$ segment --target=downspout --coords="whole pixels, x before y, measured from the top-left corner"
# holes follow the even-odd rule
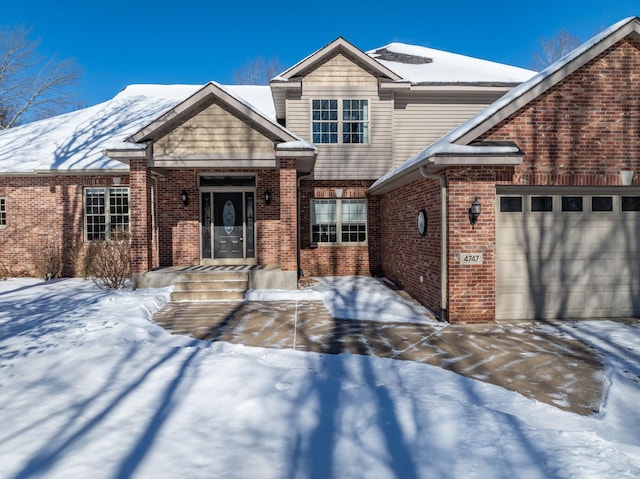
[[[303,175],[297,178],[296,198],[297,204],[296,213],[297,211],[297,251],[298,279],[302,276],[301,261],[301,230],[300,232],[301,224],[300,199],[300,189],[301,181],[308,179],[313,179],[313,172],[306,175]]]
[[[441,200],[441,249],[440,256],[441,280],[441,304],[440,321],[447,322],[447,306],[448,298],[447,291],[448,275],[447,252],[447,190],[446,179],[444,175],[428,174],[424,165],[420,167],[420,173],[424,178],[438,180],[440,184]]]

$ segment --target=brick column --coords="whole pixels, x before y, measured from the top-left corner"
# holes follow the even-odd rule
[[[134,277],[134,287],[135,285],[135,277],[150,270],[152,266],[152,237],[150,212],[150,200],[148,195],[150,184],[149,172],[146,166],[146,160],[142,159],[130,160],[130,204],[132,272]]]
[[[282,271],[295,271],[297,275],[298,268],[297,257],[297,199],[296,182],[297,178],[296,171],[296,159],[284,158],[280,160],[279,174],[280,182],[280,265]]]
[[[495,321],[496,296],[495,259],[496,224],[496,210],[495,171],[488,169],[476,168],[472,169],[450,171],[447,175],[448,180],[448,320],[453,323],[466,322],[488,322]],[[476,195],[481,205],[482,211],[475,228],[470,224],[468,211]],[[465,254],[482,253],[482,264],[461,264],[460,255]]]

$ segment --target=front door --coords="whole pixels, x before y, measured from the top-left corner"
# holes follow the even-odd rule
[[[201,226],[202,236],[202,259],[219,259],[219,260],[254,258],[254,192],[229,192],[201,192],[202,222]]]
[[[242,193],[214,193],[214,258],[243,258],[243,252],[244,248],[243,241],[243,216]]]

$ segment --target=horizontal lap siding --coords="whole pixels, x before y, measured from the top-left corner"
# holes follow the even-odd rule
[[[468,94],[466,99],[461,95],[456,96],[442,95],[426,95],[421,97],[397,94],[393,114],[393,167],[398,166],[411,157],[483,109],[502,94],[500,93],[483,93],[472,96]]]
[[[342,55],[337,55],[304,77],[302,94],[297,96],[290,95],[287,101],[287,128],[311,143],[311,99],[369,99],[370,128],[369,133],[369,145],[316,144],[319,151],[314,172],[314,177],[321,180],[342,179],[346,180],[369,179],[374,180],[391,170],[392,142],[392,97],[381,97],[378,91],[378,81],[376,77]]]
[[[167,155],[181,155],[211,153],[273,153],[274,149],[273,142],[247,124],[225,110],[215,103],[154,143],[154,155],[158,156]]]

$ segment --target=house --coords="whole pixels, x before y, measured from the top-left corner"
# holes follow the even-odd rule
[[[513,67],[416,46],[394,43],[365,53],[340,37],[274,78],[267,87],[223,86],[213,82],[202,86],[131,86],[104,104],[0,133],[0,262],[29,266],[33,251],[49,241],[61,246],[63,258],[92,240],[108,238],[112,231],[131,229],[133,280],[136,286],[151,284],[151,271],[164,266],[211,265],[255,265],[251,287],[296,288],[298,275],[381,274],[402,285],[410,294],[450,322],[477,322],[516,318],[628,316],[640,314],[639,207],[638,168],[640,144],[639,19],[631,18],[616,24],[540,74]]]
[[[626,317],[640,314],[640,102],[640,18],[628,18],[610,27],[541,73],[522,84],[373,184],[368,194],[379,198],[381,233],[380,259],[383,273],[433,309],[446,311],[451,322],[509,319]],[[421,237],[415,225],[422,210],[428,226]]]
[[[252,287],[296,288],[298,275],[380,274],[378,206],[377,197],[368,198],[367,189],[375,180],[532,75],[531,71],[417,46],[392,44],[365,53],[340,37],[274,78],[269,86],[223,86],[213,82],[200,86],[131,86],[106,103],[0,133],[0,191],[3,218],[0,233],[1,261],[29,270],[34,250],[50,242],[61,247],[65,265],[75,250],[94,240],[108,239],[113,231],[131,228],[133,280],[136,286],[152,284],[148,272],[163,266],[242,264],[259,266],[252,276]]]

